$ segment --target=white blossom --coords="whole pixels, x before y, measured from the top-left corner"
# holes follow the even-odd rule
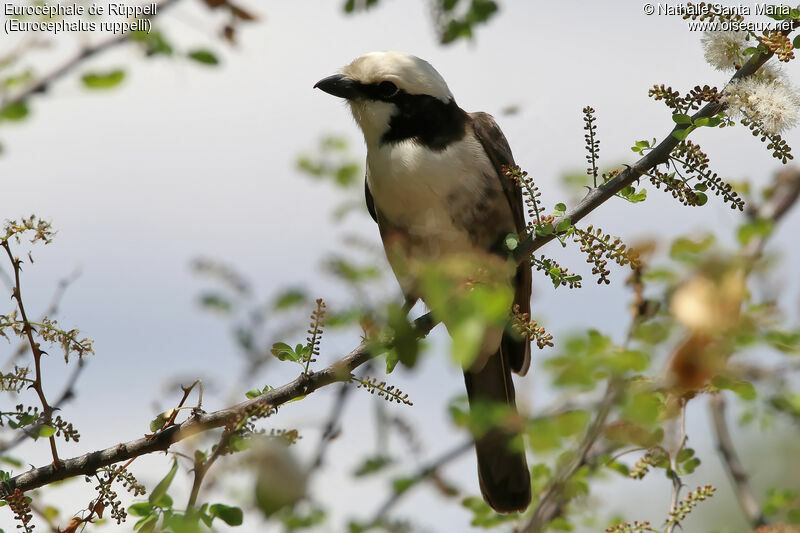
[[[704,51],[704,55],[705,59],[710,65],[719,70],[729,70],[737,68],[743,64],[746,59],[742,52],[749,46],[746,41],[747,31],[705,31],[701,40]]]
[[[749,77],[731,83],[724,92],[723,100],[728,106],[728,114],[733,118],[742,115],[748,119],[757,122],[766,133],[777,134],[792,128],[797,125],[800,120],[800,94],[788,83],[778,80],[769,81],[753,77]]]

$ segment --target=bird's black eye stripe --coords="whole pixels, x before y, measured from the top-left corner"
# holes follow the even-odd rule
[[[374,100],[390,100],[402,92],[392,81],[383,81],[382,82],[369,84],[361,84],[361,92],[368,98]]]
[[[397,86],[393,82],[387,81],[383,81],[378,84],[378,89],[379,93],[382,97],[387,98],[395,95],[399,90]]]

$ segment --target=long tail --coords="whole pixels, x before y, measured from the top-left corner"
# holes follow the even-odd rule
[[[475,439],[480,485],[483,497],[492,508],[498,512],[507,513],[524,511],[531,502],[530,477],[524,450],[512,448],[513,433],[503,427],[493,427],[489,431]],[[510,366],[506,360],[502,345],[495,354],[489,357],[483,368],[477,371],[469,370],[464,372],[466,387],[471,408],[477,403],[499,403],[508,404],[516,413],[515,395]],[[508,346],[506,342],[501,343]]]

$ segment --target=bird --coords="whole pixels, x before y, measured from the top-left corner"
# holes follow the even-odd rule
[[[526,226],[521,191],[503,169],[515,163],[507,140],[492,116],[482,112],[468,113],[459,107],[443,77],[428,62],[408,53],[382,50],[360,56],[334,74],[318,81],[313,87],[345,100],[362,132],[367,148],[365,186],[366,205],[378,228],[388,260],[405,296],[407,311],[420,297],[426,303],[413,263],[443,261],[466,254],[477,259],[477,265],[489,266],[494,260],[509,264],[507,248],[502,247],[509,234],[522,235]],[[480,488],[485,501],[498,513],[524,512],[531,500],[530,476],[524,450],[515,431],[499,423],[474,436]],[[525,375],[530,365],[530,342],[509,328],[487,329],[476,360],[463,370],[470,410],[482,403],[502,404],[516,415],[515,391],[511,373]],[[512,307],[520,313],[530,313],[531,266],[524,262],[517,267],[513,262],[504,281],[509,287],[509,317]]]

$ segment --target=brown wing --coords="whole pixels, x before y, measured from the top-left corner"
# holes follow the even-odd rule
[[[517,233],[522,234],[526,225],[521,191],[514,181],[502,172],[502,165],[515,165],[511,150],[503,133],[491,115],[481,112],[469,114],[474,132],[492,163],[501,183],[513,215]],[[509,360],[512,369],[521,375],[526,375],[530,362],[530,342],[516,339],[504,334],[503,343],[503,352]],[[532,277],[530,264],[526,261],[518,266],[515,278],[515,296],[514,303],[519,306],[520,312],[530,314],[530,304]]]

